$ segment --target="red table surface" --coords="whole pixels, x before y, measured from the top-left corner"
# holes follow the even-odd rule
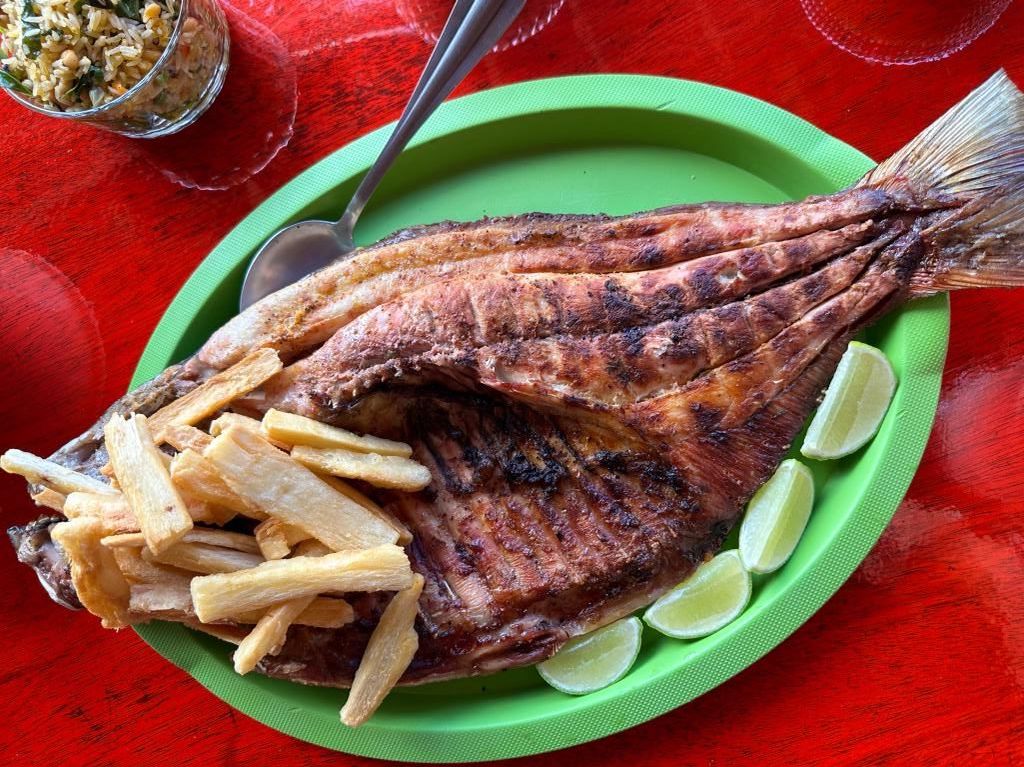
[[[387,0],[292,3],[232,0],[233,65],[221,104],[180,138],[139,143],[32,114],[0,98],[3,169],[0,220],[0,369],[4,373],[0,445],[47,454],[95,420],[104,405],[123,392],[149,334],[181,283],[224,234],[265,197],[305,167],[354,138],[397,117],[429,49]],[[798,764],[1024,764],[1024,521],[1024,337],[1024,290],[954,294],[950,349],[936,425],[916,479],[888,531],[847,584],[804,626],[764,659],[703,697],[644,725],[605,740],[528,760],[539,765]],[[1024,3],[1013,4],[993,28],[964,50],[938,62],[890,67],[866,62],[831,45],[806,19],[797,0],[728,3],[594,0],[568,0],[550,24],[532,39],[487,58],[459,89],[463,93],[527,79],[582,72],[640,72],[706,81],[771,101],[878,158],[888,155],[1000,65],[1024,83]],[[64,610],[46,599],[32,573],[7,552],[0,558],[3,659],[0,663],[0,748],[4,765],[351,765],[372,763],[294,740],[235,712],[152,651],[133,632],[104,632],[90,614]],[[0,503],[5,526],[37,515],[18,480],[0,477]]]

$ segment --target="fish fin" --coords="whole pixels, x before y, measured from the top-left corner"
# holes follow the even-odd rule
[[[904,147],[865,176],[857,185],[910,193],[919,203],[932,207],[941,207],[963,202],[1019,181],[1024,173],[1024,96],[1004,72],[1000,69]]]
[[[922,207],[933,210],[921,234],[926,253],[910,279],[910,295],[918,296],[965,287],[1024,286],[1024,95],[1001,69],[896,153],[867,174],[858,185],[910,196]]]
[[[1015,182],[993,190],[978,197],[921,232],[927,254],[911,278],[910,286],[911,295],[925,295],[959,288],[1024,286],[1024,173]]]

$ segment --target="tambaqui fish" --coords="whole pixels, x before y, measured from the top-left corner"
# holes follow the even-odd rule
[[[220,328],[193,357],[118,401],[97,425],[54,455],[59,463],[94,474],[105,461],[101,428],[111,412],[151,412],[258,347],[273,347],[290,364],[243,404],[253,415],[272,407],[409,442],[433,476],[428,489],[415,494],[377,493],[377,500],[415,532],[407,554],[426,580],[417,625],[421,645],[402,682],[413,683],[538,663],[568,640],[649,604],[719,549],[752,493],[771,475],[827,384],[849,340],[874,320],[908,300],[956,288],[1024,285],[1024,97],[1000,72],[901,150],[844,192],[777,205],[701,204],[615,217],[535,214],[409,229],[266,298]],[[379,596],[355,598],[359,621],[337,630],[293,625],[283,651],[262,661],[261,672],[310,684],[348,685],[381,606]],[[65,603],[76,602],[63,559],[49,541],[46,519],[10,531],[19,553]]]

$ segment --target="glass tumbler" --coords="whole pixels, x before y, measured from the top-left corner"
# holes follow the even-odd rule
[[[865,60],[886,65],[909,65],[940,60],[963,49],[993,26],[1012,0],[800,0],[807,17],[818,31],[837,47]]]

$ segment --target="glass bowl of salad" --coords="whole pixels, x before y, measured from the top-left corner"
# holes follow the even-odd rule
[[[212,102],[222,87],[228,67],[230,40],[226,18],[216,0],[0,0],[0,87],[21,104],[38,113],[97,126],[127,136],[150,138],[174,133],[195,121]]]

